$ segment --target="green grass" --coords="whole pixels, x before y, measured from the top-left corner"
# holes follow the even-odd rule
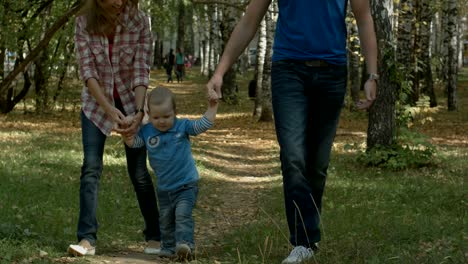
[[[365,168],[356,162],[356,154],[343,151],[334,151],[324,200],[322,220],[324,231],[319,253],[311,263],[466,263],[468,254],[467,227],[467,192],[464,184],[468,175],[468,149],[466,145],[438,145],[439,155],[443,161],[433,167],[407,170],[397,172],[374,168]],[[0,127],[0,216],[0,263],[54,263],[65,257],[68,244],[75,241],[75,236],[79,204],[78,197],[80,168],[82,159],[81,136],[78,128],[65,131],[50,129],[43,123],[49,119],[68,119],[58,124],[68,124],[72,127],[79,127],[77,113],[56,113],[44,118],[25,115],[19,110],[2,117],[2,122],[24,122],[33,124],[29,129]],[[279,263],[289,253],[281,181],[268,182],[258,193],[259,198],[258,208],[248,208],[257,211],[255,219],[246,219],[245,224],[219,235],[220,245],[201,255],[201,263],[274,263]],[[125,153],[119,138],[111,136],[106,145],[104,160],[105,166],[100,185],[98,214],[100,225],[98,245],[100,252],[111,253],[126,249],[128,245],[140,243],[144,239],[141,230],[143,223],[132,186],[126,172]],[[197,151],[197,164],[204,175],[222,169],[202,160],[206,154]],[[211,186],[222,184],[214,179],[202,179],[200,195],[209,195]],[[197,224],[202,225],[212,220],[211,215],[198,207],[195,213],[201,218]],[[239,108],[248,115],[251,102],[243,100]],[[362,114],[344,113],[345,118],[357,119],[362,118]],[[194,75],[191,80],[201,85],[206,80]],[[234,107],[223,107],[222,112],[237,111]],[[467,97],[467,90],[461,90],[459,95]],[[76,259],[74,263],[88,263],[82,259]],[[40,257],[40,251],[48,252],[47,256]],[[182,110],[191,106],[181,104]],[[273,148],[271,152],[276,155],[277,148]],[[338,142],[348,141],[337,137]],[[248,122],[248,117],[238,121]],[[194,147],[201,147],[195,142]]]
[[[315,260],[309,263],[466,263],[467,246],[466,191],[464,184],[468,169],[466,163],[467,151],[463,157],[452,157],[451,164],[431,169],[409,170],[398,173],[374,169],[364,169],[356,165],[354,156],[335,155],[329,175],[322,217],[323,225],[323,240],[320,244],[320,251]],[[270,186],[263,197],[263,209],[256,222],[231,233],[227,239],[232,242],[225,250],[231,254],[231,260],[237,260],[237,253],[234,249],[240,252],[242,263],[280,263],[289,250],[285,248],[287,242],[282,233],[287,232],[283,207],[282,184],[278,182]],[[267,261],[263,261],[261,252],[269,252]],[[454,164],[460,165],[457,170],[450,170]],[[271,252],[264,249],[272,247]]]

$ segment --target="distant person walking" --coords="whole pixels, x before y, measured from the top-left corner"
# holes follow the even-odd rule
[[[176,60],[176,71],[177,81],[182,83],[184,75],[185,71],[184,63],[184,55],[180,48],[177,48],[176,57],[175,62]]]
[[[171,82],[172,84],[173,82],[172,73],[175,63],[175,56],[173,53],[173,49],[170,49],[170,50],[165,59],[164,68],[165,66],[167,77],[167,83]]]

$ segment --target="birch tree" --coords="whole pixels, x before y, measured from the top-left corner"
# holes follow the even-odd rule
[[[393,13],[392,0],[372,0],[371,5],[375,27],[378,46],[378,65],[380,77],[377,92],[377,98],[370,109],[369,118],[367,144],[368,150],[378,145],[388,146],[394,143],[396,126],[395,117],[395,106],[397,90],[395,58],[395,51],[393,46],[395,42],[393,34],[392,25],[390,17]]]
[[[267,41],[266,39],[267,35],[266,34],[267,28],[265,18],[263,18],[259,26],[258,33],[258,39],[256,51],[255,80],[256,78],[256,95],[255,99],[253,116],[260,116],[261,112],[261,99],[262,95],[261,94],[263,90],[263,81],[264,75],[263,73],[265,60],[266,50],[266,45]]]
[[[457,97],[457,77],[458,73],[457,50],[458,43],[457,42],[457,31],[458,13],[457,0],[447,0],[446,5],[445,14],[447,17],[447,24],[445,36],[446,36],[446,40],[443,42],[447,44],[447,59],[445,67],[446,67],[447,77],[446,89],[448,98],[447,99],[448,110],[453,111],[457,110],[458,106]]]
[[[236,8],[228,5],[223,5],[222,10],[222,17],[220,26],[223,46],[223,50],[226,45],[235,26],[238,18],[238,13]],[[223,100],[229,104],[237,105],[239,101],[238,94],[238,89],[236,81],[236,75],[235,64],[225,73],[223,80],[222,92],[223,96]]]
[[[270,5],[269,9],[265,15],[265,27],[266,31],[265,40],[266,38],[265,53],[264,63],[263,70],[262,86],[261,95],[256,97],[260,97],[261,111],[259,121],[264,122],[272,122],[273,120],[272,100],[271,89],[271,78],[272,56],[272,49],[276,24],[274,15],[276,10],[276,1],[272,1]]]
[[[356,21],[351,11],[349,9],[347,14],[348,34],[348,76],[350,87],[350,92],[351,100],[356,104],[359,100],[360,82],[361,78],[360,73],[360,45],[357,28]],[[351,108],[352,110],[355,104],[351,104]]]
[[[419,50],[417,50],[419,59],[419,62],[417,74],[418,83],[417,84],[421,93],[429,96],[430,100],[430,106],[433,107],[437,106],[437,102],[434,90],[434,86],[432,72],[432,63],[430,49],[431,25],[433,15],[431,14],[433,13],[432,9],[431,2],[426,0],[416,0],[419,2],[418,7],[419,42]]]
[[[397,48],[397,60],[400,66],[398,70],[406,73],[406,78],[403,80],[401,80],[402,91],[406,97],[407,96],[412,94],[412,87],[414,82],[414,78],[415,70],[413,61],[415,57],[414,52],[414,31],[413,31],[415,24],[414,15],[413,0],[401,0],[399,8],[398,25]],[[415,101],[408,98],[403,98],[404,102],[402,103],[406,103],[410,101]]]

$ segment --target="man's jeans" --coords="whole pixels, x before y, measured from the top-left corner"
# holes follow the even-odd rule
[[[81,169],[80,186],[80,210],[77,236],[79,241],[84,238],[94,245],[97,238],[98,223],[96,217],[96,212],[98,201],[98,189],[103,167],[103,154],[106,136],[81,111],[82,138],[84,157],[83,165]],[[135,190],[140,209],[145,221],[145,227],[144,234],[146,240],[153,240],[160,241],[159,219],[154,186],[146,165],[146,151],[145,147],[133,149],[125,146],[128,173],[130,177]]]
[[[183,244],[187,244],[193,251],[194,247],[194,220],[192,214],[193,209],[196,203],[198,192],[198,188],[197,183],[193,183],[185,185],[178,189],[173,191],[163,191],[159,190],[157,192],[160,208],[160,221],[162,245],[162,249],[173,252],[174,254],[176,245]]]
[[[320,241],[320,232],[319,225],[322,200],[331,150],[338,122],[346,91],[347,71],[346,66],[330,65],[326,66],[322,65],[317,67],[307,66],[305,62],[295,61],[278,61],[273,63],[271,76],[272,80],[272,100],[277,137],[280,148],[280,155],[287,221],[290,233],[290,241],[293,246],[300,246],[313,247],[314,243]]]

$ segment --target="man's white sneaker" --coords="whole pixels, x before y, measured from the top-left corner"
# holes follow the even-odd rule
[[[91,256],[95,255],[95,247],[94,247],[90,244],[88,240],[83,239],[77,244],[73,244],[69,245],[67,252],[71,255],[75,256]]]
[[[314,256],[314,252],[311,248],[307,248],[303,246],[297,246],[292,249],[292,250],[289,256],[282,261],[282,264],[299,264],[304,262],[310,259]]]
[[[158,255],[159,257],[172,258],[176,257],[176,256],[173,251],[163,248],[162,248],[159,253]]]
[[[144,253],[147,254],[153,254],[157,255],[160,254],[161,250],[161,243],[158,241],[153,240],[149,240],[145,249],[144,248]]]

